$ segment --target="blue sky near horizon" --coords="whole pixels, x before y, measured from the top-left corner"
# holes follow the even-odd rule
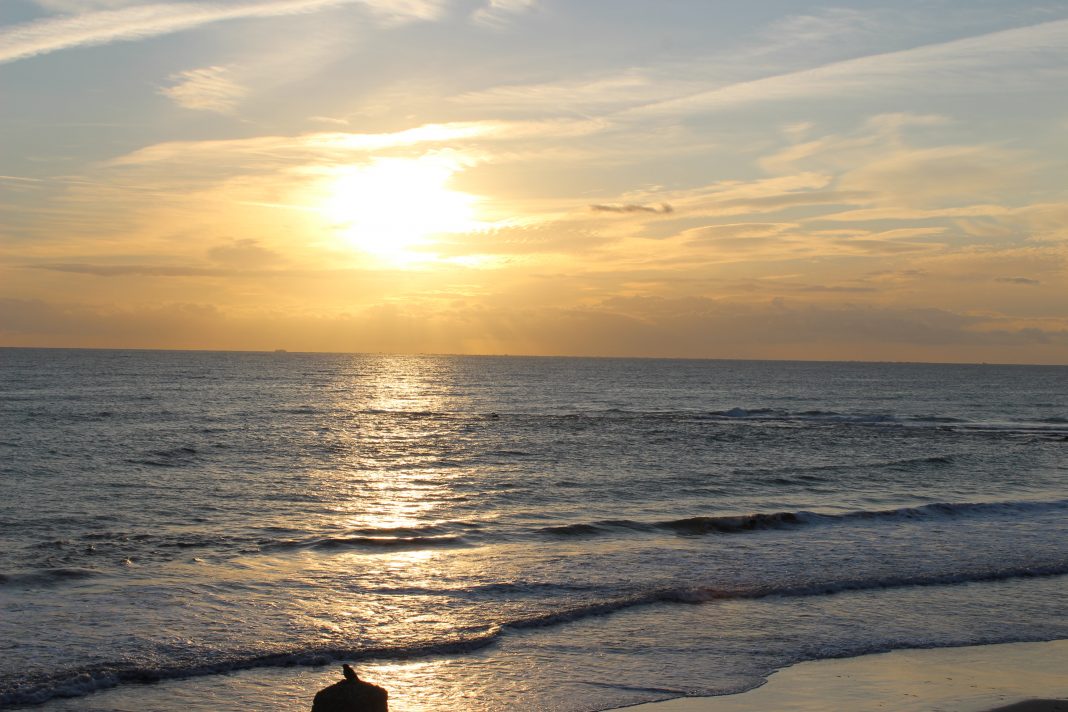
[[[780,358],[818,358],[1068,363],[1068,184],[1068,2],[700,2],[504,0],[259,0],[149,3],[130,0],[5,0],[0,16],[0,344]]]

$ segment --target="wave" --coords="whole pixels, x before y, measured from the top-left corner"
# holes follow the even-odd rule
[[[974,422],[966,419],[947,415],[929,414],[857,413],[845,413],[832,410],[815,409],[795,411],[773,408],[751,408],[736,407],[726,410],[710,411],[704,415],[710,419],[721,420],[780,421],[837,424],[874,425],[936,425],[941,426],[964,425]]]
[[[1014,567],[984,571],[949,573],[930,575],[814,581],[795,585],[758,585],[737,588],[692,586],[656,589],[632,596],[596,602],[549,613],[512,620],[502,624],[501,628],[524,629],[553,626],[613,613],[631,608],[664,603],[701,604],[730,600],[750,600],[775,597],[792,598],[831,595],[849,592],[996,582],[1016,579],[1039,578],[1068,575],[1068,560],[1051,565]]]
[[[310,647],[298,650],[238,656],[206,664],[143,666],[122,663],[94,665],[60,671],[0,689],[0,707],[42,704],[58,697],[66,698],[79,697],[125,684],[148,684],[170,679],[180,679],[230,673],[243,670],[271,667],[318,667],[342,660],[353,661],[375,659],[401,660],[436,655],[453,655],[469,653],[493,643],[500,636],[501,628],[493,627],[473,635],[422,643],[404,647],[387,646],[354,648]]]
[[[317,415],[329,412],[323,409],[310,405],[301,405],[299,406],[272,408],[269,412],[278,414],[299,415]]]
[[[440,585],[432,586],[396,586],[378,587],[371,589],[372,593],[393,596],[427,596],[461,598],[469,600],[473,597],[501,598],[530,597],[544,594],[557,595],[563,592],[587,595],[593,592],[603,591],[602,587],[597,585],[572,582],[520,580],[481,584],[471,584],[453,588],[444,588]]]
[[[607,530],[602,523],[579,523],[574,524],[546,527],[537,530],[543,533],[564,536],[592,536],[603,533]]]
[[[475,522],[457,520],[413,527],[358,528],[340,532],[320,532],[284,527],[266,527],[255,533],[237,532],[231,533],[184,531],[180,532],[107,530],[89,532],[70,538],[42,540],[26,545],[9,560],[18,560],[17,566],[33,572],[52,571],[57,573],[42,576],[39,582],[51,585],[76,580],[79,575],[70,573],[115,565],[127,567],[134,563],[165,562],[189,558],[193,553],[217,559],[306,550],[327,552],[345,550],[363,550],[370,552],[389,550],[413,550],[469,546],[480,536],[483,525]],[[16,583],[24,574],[6,575],[0,572],[0,586]],[[21,521],[0,519],[0,529],[20,528],[25,525]],[[83,523],[79,518],[67,523]]]
[[[77,697],[124,684],[152,683],[167,679],[197,677],[265,667],[320,666],[340,661],[381,660],[401,660],[438,655],[454,655],[470,653],[493,643],[511,630],[523,630],[557,626],[640,607],[661,604],[701,605],[723,601],[782,597],[787,598],[832,595],[857,591],[970,584],[1068,575],[1068,559],[1055,564],[929,575],[814,581],[792,585],[757,585],[737,588],[697,586],[665,587],[564,608],[554,611],[492,623],[463,635],[404,646],[368,646],[348,648],[311,646],[291,651],[273,651],[247,655],[237,655],[211,663],[144,666],[129,664],[98,665],[61,671],[48,675],[16,682],[0,688],[0,707],[40,704],[57,697]]]
[[[519,417],[546,417],[565,420],[588,419],[605,419],[622,420],[645,419],[674,421],[683,420],[775,425],[812,426],[902,427],[919,428],[936,428],[972,432],[1012,434],[1068,435],[1068,418],[1055,416],[1030,419],[1005,417],[1000,420],[976,420],[938,413],[848,412],[826,409],[805,409],[793,410],[778,408],[738,406],[726,409],[703,411],[675,411],[671,410],[653,411],[628,410],[615,408],[558,414],[507,414]]]
[[[749,415],[740,415],[737,411],[747,412],[742,409],[734,409],[724,413],[732,413],[731,417],[759,420],[780,420],[798,423],[814,423],[916,427],[933,427],[963,432],[1013,435],[1038,435],[1055,436],[1068,435],[1068,418],[1056,416],[1035,418],[1006,418],[1002,420],[972,420],[958,417],[934,414],[916,414],[904,415],[883,413],[863,414],[844,414],[831,411],[808,411],[794,412],[774,410],[748,411]]]
[[[935,455],[930,456],[911,458],[907,458],[884,463],[880,463],[875,466],[896,467],[925,464],[942,465],[953,464],[957,459],[952,455]]]
[[[460,546],[466,543],[462,537],[456,536],[406,537],[371,537],[358,536],[354,537],[346,537],[324,538],[311,544],[311,548],[325,550],[355,547],[360,548],[399,549],[417,549]]]
[[[198,451],[190,446],[180,446],[174,448],[150,452],[145,457],[126,460],[132,464],[139,464],[165,468],[180,467],[190,464],[196,459]]]
[[[375,527],[362,527],[331,535],[317,535],[293,539],[261,539],[259,543],[260,551],[309,549],[326,551],[340,549],[358,548],[373,549],[417,549],[464,546],[469,544],[468,536],[484,526],[477,522],[455,520],[417,526]]]
[[[325,551],[355,548],[396,550],[403,549],[421,549],[464,546],[468,543],[462,536],[448,535],[436,535],[432,536],[352,536],[316,537],[305,539],[274,542],[263,546],[267,550],[279,550],[308,549]]]
[[[33,571],[6,574],[0,573],[0,587],[13,586],[49,586],[71,581],[83,580],[97,576],[101,573],[92,569],[72,568],[50,568]]]
[[[770,408],[759,408],[751,409],[739,407],[735,407],[727,410],[711,411],[705,414],[706,418],[727,420],[802,421],[844,422],[859,424],[872,424],[895,423],[901,422],[901,417],[883,413],[861,414],[844,414],[836,411],[826,410],[815,410],[793,411]]]
[[[780,485],[790,485],[802,483],[822,483],[828,481],[827,474],[851,474],[875,470],[902,470],[910,472],[922,469],[936,469],[945,466],[954,465],[967,458],[967,455],[943,454],[886,460],[839,462],[814,465],[764,468],[743,467],[735,468],[734,474],[752,477],[752,484],[766,483]],[[758,479],[768,477],[774,478],[769,480]]]
[[[940,520],[971,516],[1034,513],[1048,512],[1068,507],[1068,499],[1052,501],[1025,501],[958,503],[933,503],[919,506],[880,510],[859,510],[841,513],[821,513],[804,510],[721,516],[701,516],[649,522],[629,520],[604,520],[587,523],[577,523],[540,528],[539,533],[562,537],[586,537],[610,534],[614,531],[626,530],[647,532],[668,531],[685,536],[695,536],[713,534],[733,534],[854,521],[893,521],[933,519]]]
[[[1068,424],[1057,418],[1047,418],[1036,420],[1028,420],[1016,419],[1003,422],[974,422],[957,427],[961,431],[974,433],[1037,436],[1051,436],[1055,437],[1068,436]]]

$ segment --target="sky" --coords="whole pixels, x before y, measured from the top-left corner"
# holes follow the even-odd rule
[[[82,347],[1036,363],[1068,364],[1068,2],[997,0],[790,1],[650,0],[1,0],[0,28],[0,345]]]

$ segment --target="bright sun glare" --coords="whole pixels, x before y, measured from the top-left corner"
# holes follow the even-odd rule
[[[407,264],[427,257],[427,250],[419,251],[437,234],[474,231],[479,227],[475,216],[475,196],[451,190],[446,184],[460,167],[448,157],[429,155],[418,158],[381,158],[364,165],[342,167],[332,171],[319,209],[346,242],[357,249],[393,263]]]

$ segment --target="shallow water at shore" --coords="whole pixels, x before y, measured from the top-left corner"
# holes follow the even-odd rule
[[[874,712],[890,709],[900,712],[1059,712],[1068,708],[1068,640],[1043,643],[1022,643],[927,650],[906,650],[839,660],[827,660],[805,663],[776,672],[763,687],[742,694],[702,698],[688,698],[631,707],[632,712],[746,712],[764,709],[782,712],[822,712],[829,709]]]

